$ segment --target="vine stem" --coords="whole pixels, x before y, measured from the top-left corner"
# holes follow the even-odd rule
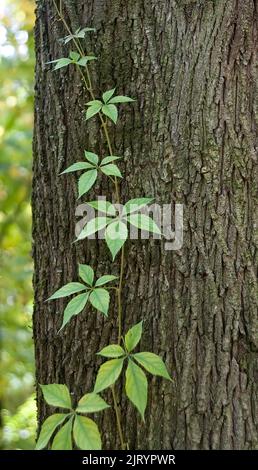
[[[118,344],[120,345],[122,338],[122,289],[124,269],[125,254],[123,245],[121,251],[120,266],[119,285],[117,289],[118,318]],[[124,440],[118,404],[114,385],[111,387],[113,399],[119,437],[122,450],[126,449],[129,450],[129,446]],[[81,57],[85,55],[79,41],[76,41],[69,26],[64,17],[62,10],[62,4],[60,1],[60,9],[59,9],[55,0],[53,0],[54,6],[69,35],[71,35],[74,44]],[[79,65],[77,66],[83,81],[86,89],[89,93],[93,101],[96,100],[88,66],[87,63],[85,67],[87,80]],[[107,122],[103,118],[102,113],[98,113],[106,140],[110,155],[111,156],[113,155],[113,151],[108,129]],[[115,189],[116,202],[120,205],[120,195],[117,177],[114,177],[113,181]]]

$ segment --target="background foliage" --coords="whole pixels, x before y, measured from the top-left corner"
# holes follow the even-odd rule
[[[32,335],[32,297],[31,223],[30,200],[31,172],[31,145],[33,121],[33,87],[34,65],[33,44],[34,0],[1,0],[0,7],[0,174],[0,297],[1,343],[0,393],[1,409],[1,447],[5,449],[32,449],[35,444],[34,438],[36,422],[35,417],[35,404],[33,392],[34,378],[34,365]]]

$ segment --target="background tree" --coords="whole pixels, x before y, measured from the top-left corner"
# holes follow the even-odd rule
[[[33,85],[34,55],[33,30],[34,22],[34,0],[1,0],[0,5],[0,150],[0,351],[0,402],[1,406],[0,431],[0,448],[9,449],[26,449],[35,447],[36,410],[34,395],[34,357],[32,335],[32,293],[31,222],[30,197],[32,157],[31,143],[33,124]]]
[[[124,293],[124,329],[143,317],[145,326],[141,348],[160,354],[173,372],[173,385],[153,377],[145,426],[141,422],[130,404],[122,398],[121,411],[130,449],[248,449],[257,447],[257,280],[257,237],[255,233],[257,184],[255,160],[257,140],[257,72],[256,63],[257,35],[257,0],[185,1],[147,2],[95,0],[75,2],[64,0],[62,6],[66,21],[74,32],[79,26],[96,27],[96,34],[87,43],[87,51],[96,54],[99,62],[92,67],[96,94],[116,86],[119,93],[135,97],[137,102],[129,111],[122,109],[115,135],[115,155],[123,155],[123,171],[126,175],[122,185],[122,198],[154,195],[159,204],[175,202],[184,204],[184,244],[180,251],[168,252],[159,241],[128,242],[126,252],[126,285]],[[74,239],[76,198],[75,178],[57,175],[81,156],[84,149],[98,151],[103,148],[98,120],[81,125],[87,95],[74,68],[53,72],[46,62],[64,56],[69,50],[57,40],[67,34],[50,1],[38,0],[36,30],[36,91],[34,144],[33,227],[35,271],[34,280],[35,295],[34,332],[36,356],[36,378],[39,383],[66,383],[77,399],[92,387],[97,371],[95,352],[117,338],[117,326],[111,312],[108,321],[88,311],[77,317],[59,334],[65,302],[45,303],[46,298],[58,288],[76,277],[77,261],[90,262],[100,274],[110,272],[110,257],[104,243],[91,241],[70,245]],[[114,415],[108,410],[101,419],[106,448],[118,447]],[[38,394],[38,417],[40,424],[50,412]],[[98,195],[109,190],[104,179],[99,182]]]

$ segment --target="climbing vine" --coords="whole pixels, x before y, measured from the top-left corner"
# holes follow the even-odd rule
[[[125,438],[125,423],[122,422],[116,395],[116,384],[125,369],[125,392],[127,397],[138,410],[143,421],[147,404],[148,386],[145,372],[171,380],[165,365],[161,358],[152,352],[134,352],[141,339],[143,323],[142,321],[133,326],[124,335],[122,329],[122,291],[124,279],[124,267],[125,257],[124,246],[129,234],[128,228],[130,225],[152,233],[162,234],[153,219],[140,211],[154,200],[146,197],[128,200],[122,207],[120,197],[120,183],[122,175],[118,165],[121,157],[114,154],[109,132],[109,125],[116,125],[118,118],[118,105],[135,102],[129,97],[115,94],[116,88],[103,92],[101,96],[96,98],[92,83],[89,64],[97,60],[95,56],[85,54],[81,42],[94,28],[80,28],[73,34],[62,13],[54,1],[55,8],[68,33],[62,40],[65,45],[73,43],[75,50],[71,50],[68,57],[64,57],[50,61],[48,64],[54,64],[54,71],[71,65],[77,68],[90,98],[86,105],[85,116],[86,121],[98,116],[106,141],[108,153],[103,159],[91,150],[85,150],[82,161],[74,163],[62,172],[61,175],[80,172],[78,179],[78,198],[83,197],[93,188],[97,178],[106,177],[114,184],[115,202],[110,202],[102,200],[86,201],[97,212],[97,216],[86,223],[75,242],[85,239],[104,230],[104,238],[113,260],[120,254],[120,271],[118,277],[107,274],[96,279],[95,273],[89,265],[79,263],[78,272],[81,281],[72,281],[56,291],[48,300],[52,300],[72,296],[64,311],[61,330],[67,325],[71,318],[83,311],[89,304],[106,317],[109,313],[110,295],[114,292],[116,296],[118,332],[117,343],[108,345],[96,354],[107,360],[99,367],[93,391],[84,395],[80,400],[77,407],[73,408],[69,391],[65,384],[49,384],[40,386],[45,400],[49,405],[66,410],[66,413],[56,413],[48,417],[43,423],[35,449],[42,449],[50,444],[52,449],[70,450],[75,446],[84,450],[101,450],[101,434],[94,420],[82,415],[101,411],[111,408],[99,394],[107,388],[111,388],[118,432],[122,449],[130,448]]]

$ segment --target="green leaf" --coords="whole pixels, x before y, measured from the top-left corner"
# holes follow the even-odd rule
[[[95,60],[98,59],[94,56],[84,56],[76,63],[81,66],[86,66],[89,61]]]
[[[136,227],[146,231],[158,234],[162,234],[159,228],[153,220],[148,216],[144,214],[133,214],[126,217],[129,222],[129,223]]]
[[[104,105],[102,106],[102,110],[103,114],[104,114],[112,120],[115,124],[117,123],[118,113],[117,109],[115,105],[111,104],[112,105]]]
[[[62,39],[65,45],[75,38],[81,39],[85,37],[86,32],[95,31],[95,29],[93,28],[85,28],[81,29],[79,28],[75,33],[67,36]]]
[[[108,176],[114,176],[122,178],[122,175],[117,165],[113,164],[108,164],[108,165],[100,167],[102,172]]]
[[[116,279],[118,279],[117,276],[111,275],[105,275],[101,277],[96,281],[95,285],[96,287],[99,286],[103,285]]]
[[[97,393],[109,387],[115,383],[119,376],[122,370],[123,364],[124,359],[122,358],[120,359],[113,359],[109,361],[108,361],[101,365],[98,372],[94,389],[94,392]]]
[[[95,115],[101,110],[102,104],[93,104],[95,105],[91,105],[87,110],[86,115],[86,120],[88,120]]]
[[[47,403],[52,406],[64,408],[71,409],[72,405],[71,404],[71,399],[69,391],[66,385],[60,384],[49,384],[47,385],[40,385],[44,398]]]
[[[106,104],[113,95],[115,91],[115,88],[114,88],[110,90],[105,92],[106,93],[103,93],[102,97],[105,104]]]
[[[68,58],[61,58],[53,61],[47,62],[47,64],[53,63],[57,63],[56,64],[54,68],[54,70],[57,70],[61,68],[65,67],[73,62]]]
[[[97,201],[93,201],[86,203],[90,206],[97,210],[97,211],[105,213],[109,215],[115,216],[116,214],[116,210],[112,203],[103,200],[99,200]]]
[[[98,353],[96,354],[98,355],[109,358],[118,358],[125,355],[126,354],[123,348],[119,345],[113,344],[115,345],[110,345],[105,347]]]
[[[140,209],[144,207],[150,203],[154,201],[154,199],[152,198],[135,198],[137,199],[132,199],[127,202],[124,207],[124,212],[128,214],[129,213],[135,212],[140,210]]]
[[[79,193],[79,197],[80,197],[88,192],[91,188],[95,182],[97,178],[97,170],[95,169],[85,172],[82,176],[80,176],[78,184]]]
[[[98,100],[93,100],[88,102],[87,101],[86,106],[94,106],[101,105],[101,106],[103,105],[102,101]]]
[[[40,450],[44,448],[48,443],[52,435],[55,430],[70,414],[65,414],[57,413],[59,414],[54,414],[46,419],[43,424],[39,435],[35,449],[36,450]]]
[[[125,344],[128,352],[130,352],[136,347],[140,340],[142,335],[142,321],[141,321],[130,329],[125,336]]]
[[[97,426],[94,421],[88,418],[76,415],[74,424],[73,433],[75,442],[78,447],[83,450],[101,450],[101,439],[99,431]]]
[[[85,157],[90,163],[94,165],[98,165],[99,157],[95,153],[87,151],[84,151]]]
[[[52,300],[69,296],[75,293],[82,291],[86,289],[85,285],[82,284],[78,282],[70,282],[61,288],[56,291],[52,296],[47,299],[48,300]]]
[[[109,156],[105,157],[101,162],[101,165],[100,166],[107,164],[116,160],[121,159],[121,157],[115,156]]]
[[[81,413],[92,413],[104,410],[105,409],[110,407],[98,394],[92,393],[88,393],[81,398],[76,409],[76,412]]]
[[[86,169],[95,168],[90,163],[84,162],[77,162],[79,163],[75,163],[68,167],[67,169],[60,173],[61,174],[63,174],[77,171]]]
[[[105,239],[108,247],[112,255],[113,260],[114,260],[117,254],[124,244],[125,242],[128,237],[128,231],[127,227],[124,223],[120,221],[118,221],[111,223],[107,228],[105,234]]]
[[[135,100],[129,97],[125,96],[116,96],[109,101],[110,104],[123,103],[134,102]]]
[[[85,292],[87,293],[81,294],[72,299],[67,305],[64,311],[64,313],[63,322],[60,330],[62,330],[72,317],[80,313],[84,308],[86,304],[89,297],[89,292]]]
[[[88,265],[84,264],[79,264],[79,275],[83,281],[87,283],[90,286],[94,285],[93,284],[94,276],[94,272],[92,268]]]
[[[113,220],[107,217],[98,217],[89,221],[79,235],[77,240],[80,240],[85,238],[97,232],[107,226],[107,224]]]
[[[100,288],[95,288],[91,293],[89,299],[91,303],[95,308],[103,313],[107,316],[109,307],[110,297],[109,293],[106,289]]]
[[[133,355],[134,359],[150,373],[154,375],[160,376],[165,378],[169,380],[171,380],[171,379],[164,363],[160,357],[153,353],[149,352],[141,352]]]
[[[72,428],[73,416],[58,432],[55,437],[52,444],[51,449],[54,450],[72,450]]]
[[[76,62],[79,60],[80,56],[80,54],[78,52],[70,51],[70,55],[69,53],[70,59],[71,59]]]
[[[128,366],[126,372],[126,384],[125,386],[126,394],[129,399],[136,407],[140,413],[142,418],[144,422],[144,413],[146,408],[147,402],[147,389],[148,385],[147,383],[147,379],[142,369],[135,364],[129,358]]]

